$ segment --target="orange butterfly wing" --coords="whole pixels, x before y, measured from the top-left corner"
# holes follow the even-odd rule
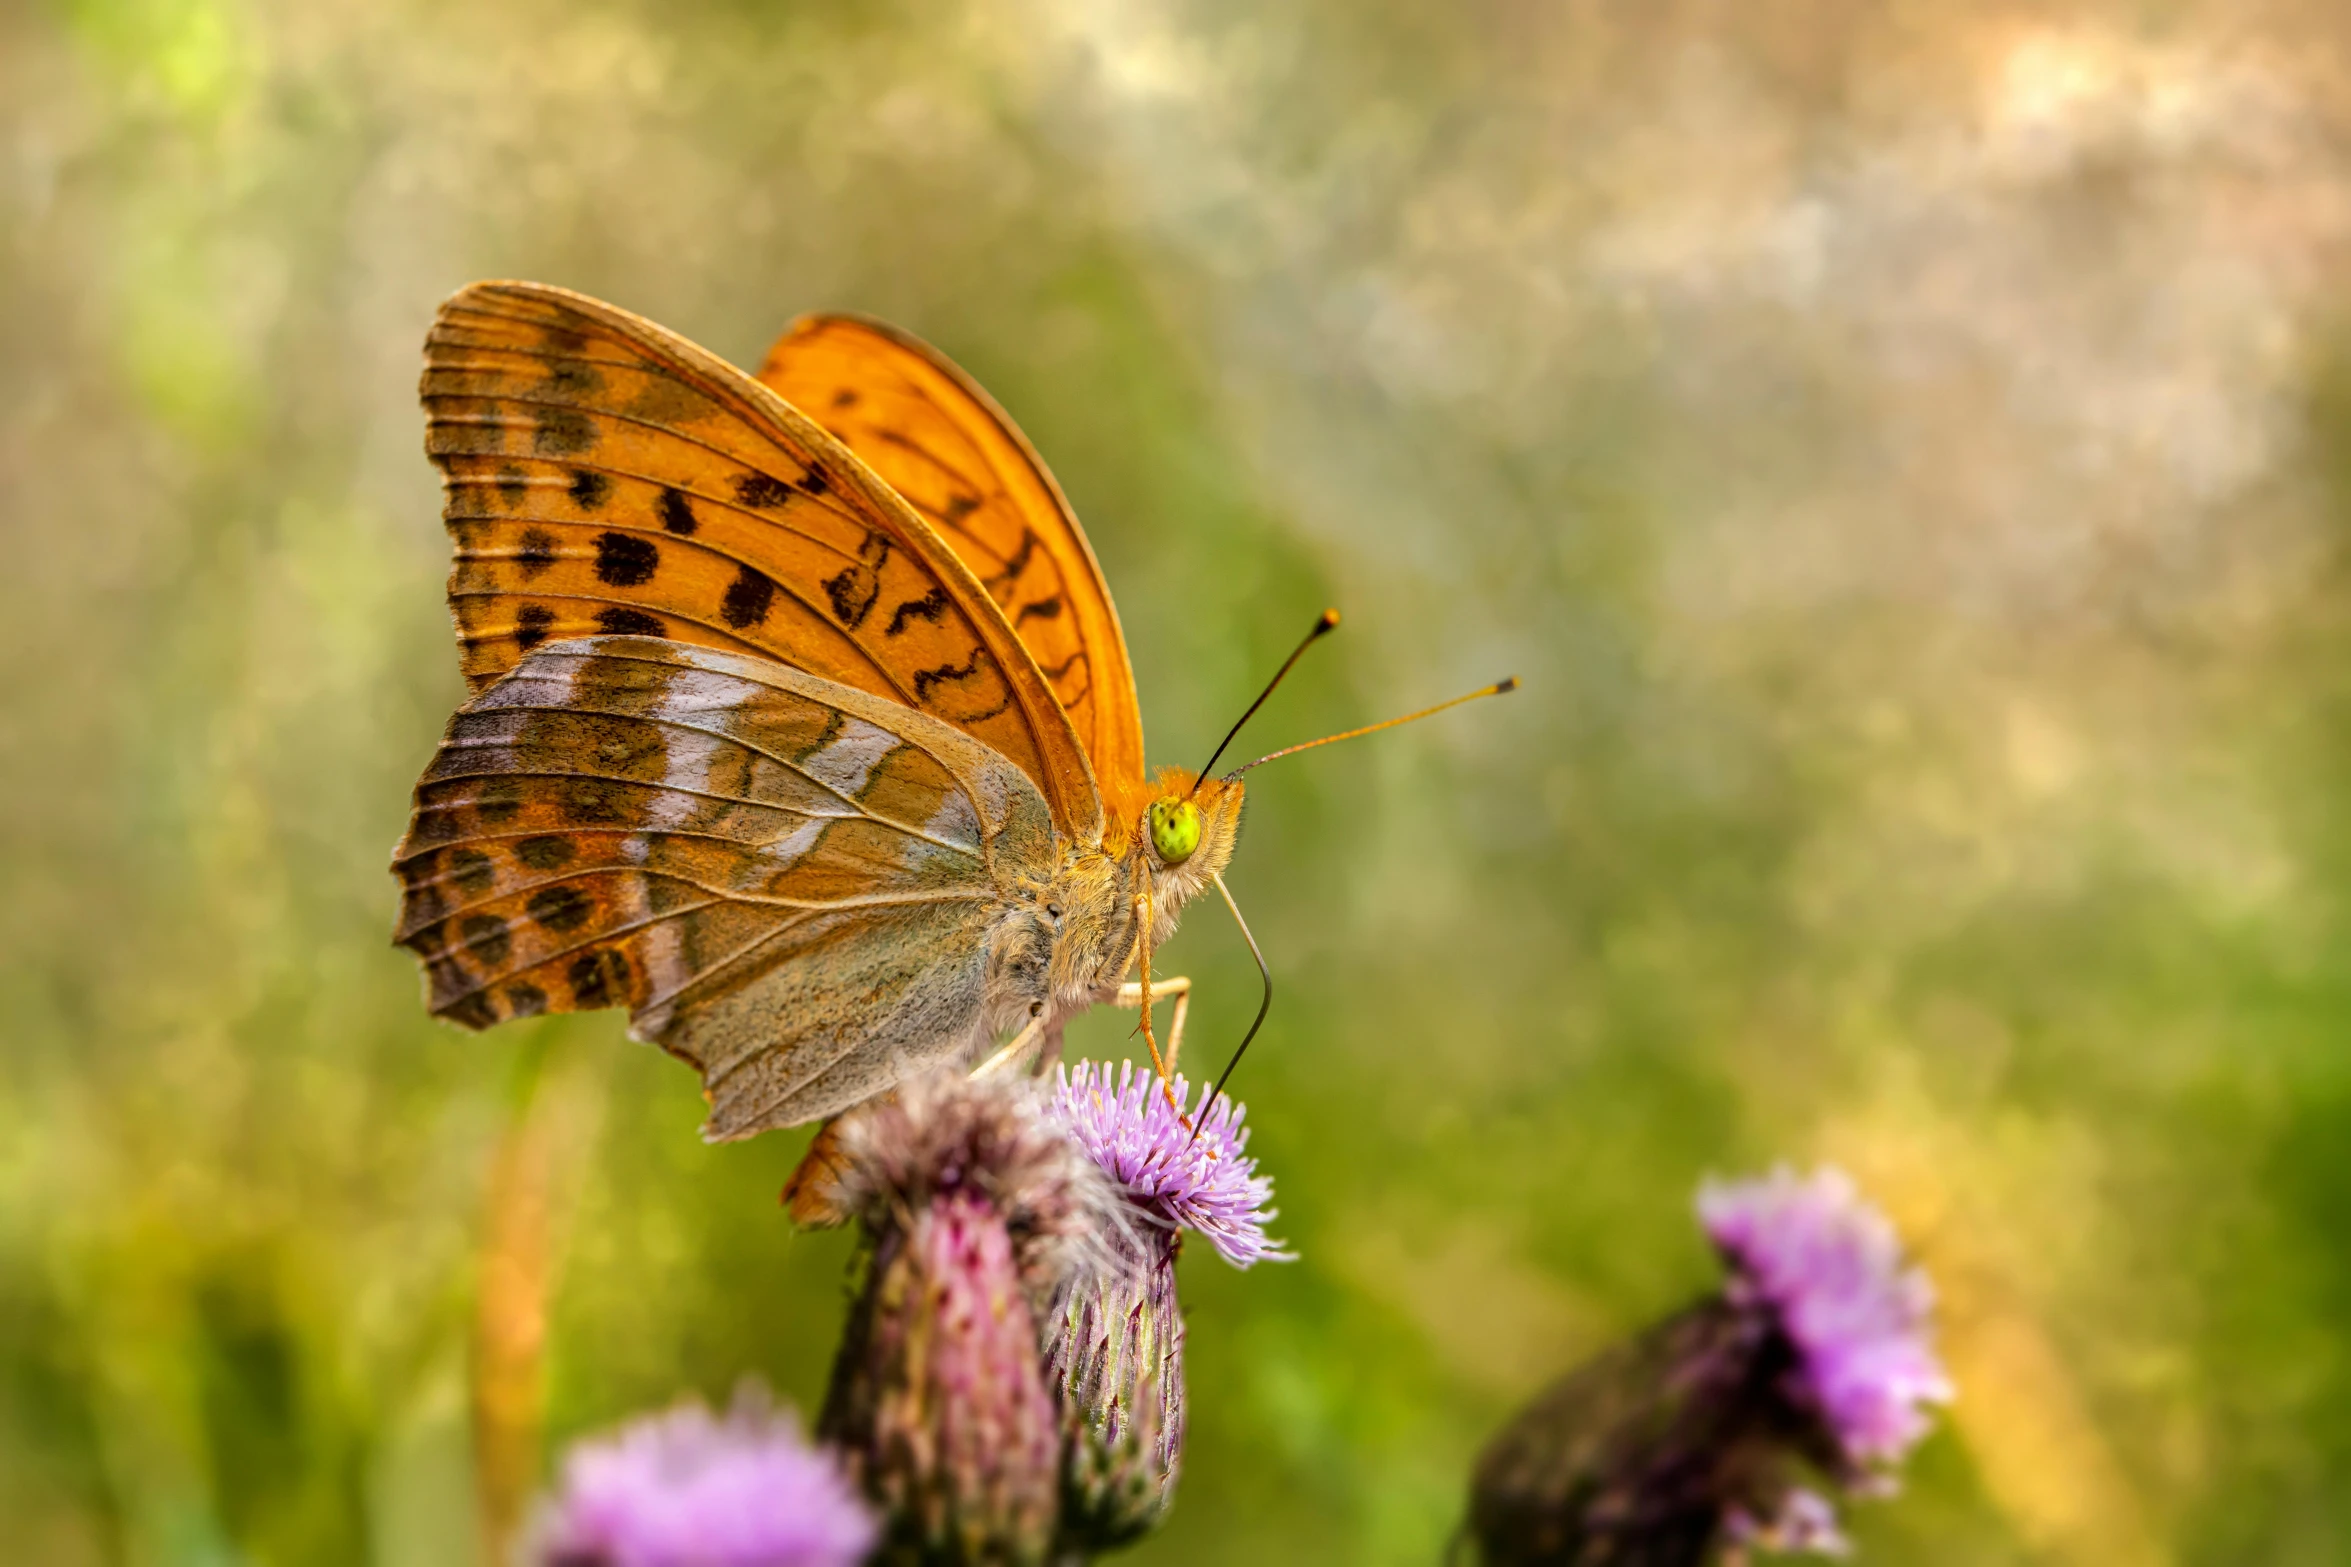
[[[984,584],[1042,670],[1084,744],[1104,794],[1118,802],[1143,787],[1143,732],[1133,678],[1120,624],[1099,565],[1072,508],[1044,463],[1007,414],[981,388],[936,349],[880,323],[845,315],[811,315],[794,323],[767,354],[759,379],[838,437],[926,518]]]
[[[848,449],[765,386],[684,339],[611,305],[543,284],[485,281],[445,302],[428,337],[421,393],[428,417],[427,451],[446,475],[445,519],[458,547],[449,589],[467,678],[480,691],[542,643],[602,634],[658,637],[766,658],[889,699],[956,726],[1007,758],[1037,782],[1059,831],[1082,844],[1100,841],[1103,808],[1084,749],[1058,696],[985,585],[929,524]]]

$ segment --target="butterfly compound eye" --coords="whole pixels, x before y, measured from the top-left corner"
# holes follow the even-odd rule
[[[1201,831],[1198,809],[1189,800],[1163,801],[1153,803],[1148,813],[1153,846],[1162,861],[1171,865],[1187,860],[1198,847]]]

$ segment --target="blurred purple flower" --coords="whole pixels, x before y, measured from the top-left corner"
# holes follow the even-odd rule
[[[606,1437],[581,1442],[565,1458],[559,1492],[541,1515],[532,1556],[546,1567],[847,1567],[863,1559],[877,1538],[876,1525],[833,1457],[808,1445],[791,1415],[771,1413],[762,1397],[741,1394],[723,1419],[696,1402],[637,1421]]]
[[[1137,1070],[1133,1062],[1110,1063],[1085,1061],[1060,1069],[1057,1102],[1061,1118],[1087,1152],[1149,1220],[1198,1231],[1229,1262],[1238,1267],[1293,1257],[1267,1236],[1272,1183],[1243,1152],[1247,1139],[1242,1107],[1227,1094],[1192,1114],[1199,1135],[1186,1126],[1151,1072]],[[1180,1074],[1171,1084],[1177,1104],[1189,1107],[1189,1089]]]
[[[1778,1514],[1761,1520],[1739,1508],[1732,1509],[1726,1519],[1725,1535],[1736,1545],[1782,1554],[1812,1554],[1844,1558],[1853,1552],[1850,1542],[1843,1533],[1834,1504],[1819,1492],[1798,1486],[1780,1498]]]
[[[1922,1272],[1906,1266],[1899,1242],[1885,1218],[1860,1198],[1848,1176],[1829,1168],[1804,1179],[1783,1166],[1767,1178],[1703,1186],[1696,1205],[1703,1225],[1735,1273],[1725,1293],[1736,1303],[1768,1308],[1799,1356],[1798,1376],[1810,1401],[1855,1466],[1896,1464],[1925,1432],[1928,1422],[1924,1405],[1949,1402],[1953,1390],[1931,1343],[1932,1288]]]
[[[1802,1179],[1784,1168],[1762,1179],[1702,1187],[1697,1211],[1730,1269],[1722,1288],[1579,1367],[1544,1391],[1488,1444],[1473,1478],[1466,1538],[1480,1567],[1687,1567],[1746,1559],[1750,1550],[1845,1555],[1835,1499],[1887,1491],[1891,1470],[1926,1430],[1925,1406],[1953,1396],[1930,1339],[1931,1290],[1922,1274],[1907,1265],[1890,1225],[1834,1170]]]

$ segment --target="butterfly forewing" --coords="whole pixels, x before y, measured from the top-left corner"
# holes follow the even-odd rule
[[[1057,854],[1049,806],[1021,770],[952,726],[867,693],[756,658],[626,635],[541,645],[459,711],[418,787],[411,830],[394,858],[405,892],[398,938],[425,961],[432,1011],[473,1028],[537,1012],[628,1006],[634,1031],[702,1066],[713,1104],[711,1134],[725,1137],[831,1112],[889,1085],[909,1059],[939,1059],[977,1041],[984,1027],[990,937],[1011,901],[1049,877]]]
[[[607,305],[540,284],[480,283],[445,303],[428,339],[423,385],[429,451],[446,475],[446,518],[457,545],[450,590],[467,677],[479,691],[544,644],[591,635],[641,635],[765,657],[893,701],[956,726],[1002,754],[1038,783],[1064,832],[1085,843],[1100,837],[1100,802],[1077,736],[1046,678],[987,589],[926,522],[846,448],[756,381],[670,333]]]
[[[917,510],[982,582],[1040,668],[1088,751],[1097,780],[1114,796],[1143,780],[1143,738],[1127,648],[1099,565],[1071,507],[1036,451],[992,398],[935,349],[880,323],[842,315],[818,315],[798,320],[769,351],[759,378],[851,448]]]

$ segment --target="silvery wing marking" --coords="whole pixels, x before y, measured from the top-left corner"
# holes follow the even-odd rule
[[[399,939],[425,959],[432,1010],[472,1028],[534,1012],[628,1005],[632,1031],[701,1068],[712,1109],[707,1135],[724,1139],[828,1115],[885,1089],[911,1068],[962,1055],[1045,1000],[1055,930],[1045,905],[1062,854],[1043,795],[1017,766],[957,728],[882,698],[758,658],[651,638],[602,637],[544,644],[458,712],[417,790],[415,819],[394,863],[406,887]]]

